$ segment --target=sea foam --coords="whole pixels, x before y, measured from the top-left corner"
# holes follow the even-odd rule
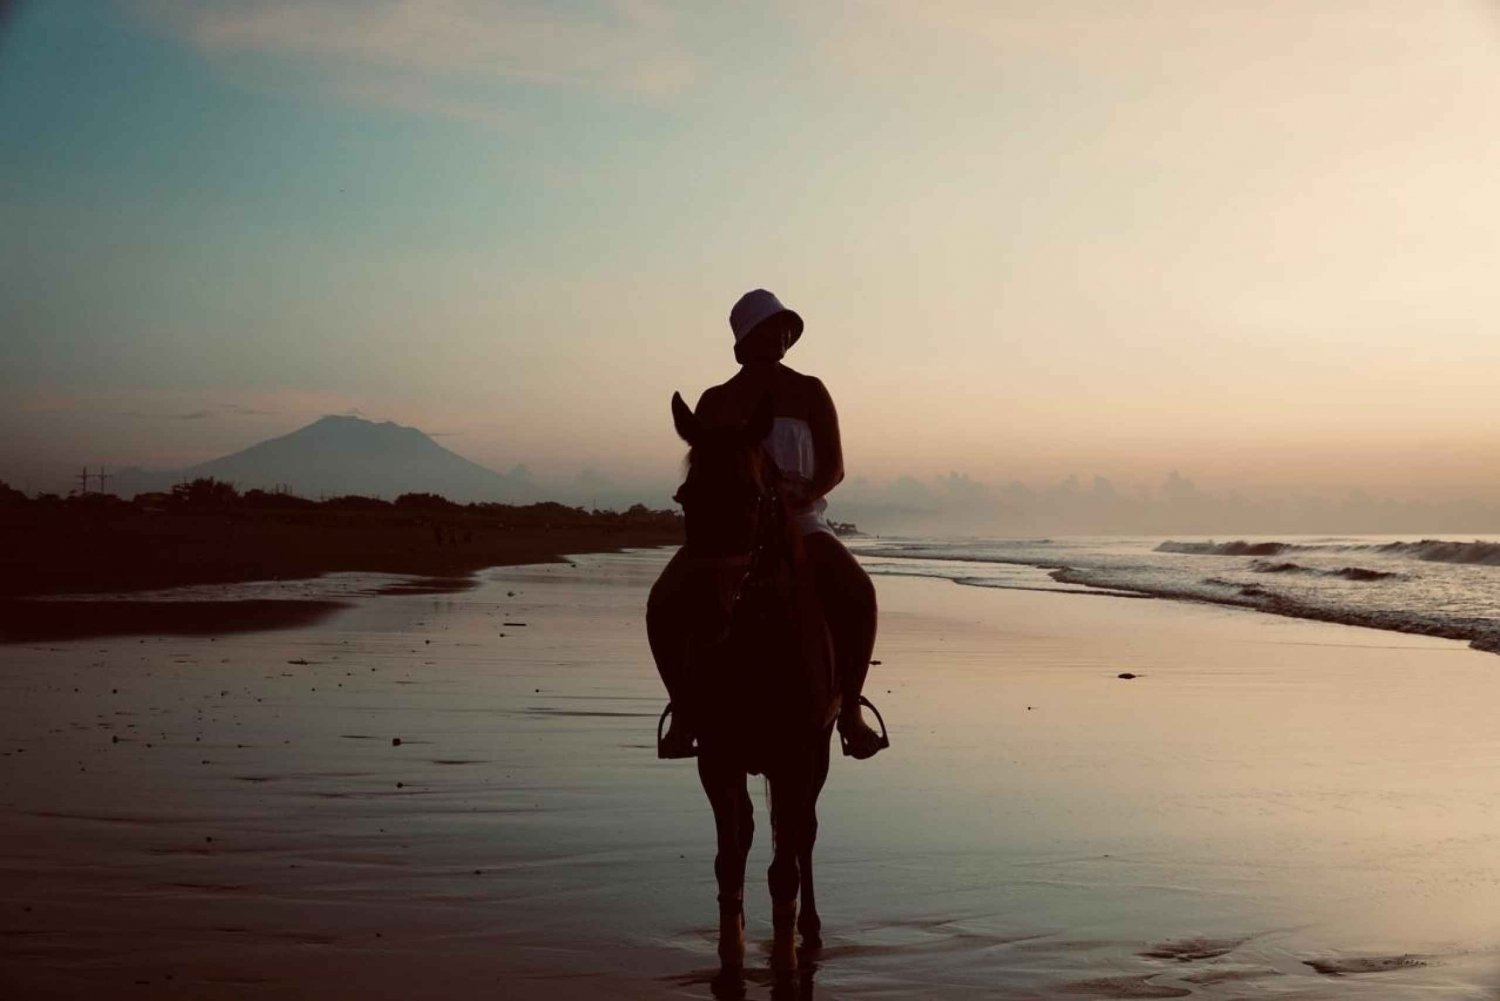
[[[870,572],[943,576],[972,586],[1037,588],[1038,579],[1018,573],[1025,566],[1051,580],[1052,586],[1230,605],[1267,613],[1462,640],[1481,650],[1500,653],[1500,558],[1500,541],[1426,539],[1411,541],[1374,537],[1322,538],[1287,540],[1183,541],[1178,540],[1086,538],[1035,540],[922,540],[884,541],[858,549],[863,557],[888,557]]]

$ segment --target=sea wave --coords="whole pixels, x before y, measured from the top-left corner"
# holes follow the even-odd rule
[[[1236,606],[1272,614],[1465,641],[1476,650],[1500,654],[1500,622],[1493,618],[1424,611],[1330,605],[1221,578],[1206,578],[1193,585],[1147,584],[1139,581],[1122,579],[1109,571],[1068,567],[1052,571],[1051,577],[1061,582],[1114,589],[1132,590],[1155,597]]]
[[[1400,578],[1401,574],[1391,571],[1382,571],[1358,567],[1350,566],[1327,572],[1327,575],[1355,581],[1371,581]]]
[[[1316,573],[1313,569],[1291,562],[1275,562],[1264,560],[1255,560],[1251,562],[1250,567],[1253,571],[1261,573],[1299,573],[1303,574]]]
[[[1474,565],[1500,566],[1500,543],[1480,541],[1460,542],[1426,539],[1416,542],[1395,542],[1372,547],[1382,553],[1426,561]]]
[[[1183,542],[1168,540],[1162,542],[1155,548],[1155,552],[1197,555],[1257,556],[1275,556],[1287,551],[1304,548],[1283,542],[1256,542],[1238,541],[1219,543],[1214,541],[1200,542]]]
[[[1462,541],[1424,539],[1419,541],[1399,541],[1383,543],[1353,542],[1335,542],[1300,544],[1277,541],[1254,542],[1239,540],[1227,542],[1166,540],[1155,547],[1155,552],[1190,555],[1231,556],[1276,556],[1291,553],[1369,552],[1383,555],[1427,561],[1471,565],[1500,566],[1500,542],[1478,540]]]
[[[1299,574],[1338,578],[1354,581],[1373,581],[1400,578],[1401,574],[1394,571],[1386,571],[1350,566],[1329,570],[1317,569],[1290,562],[1274,562],[1263,560],[1253,560],[1250,565],[1251,570],[1258,573],[1281,574]]]
[[[1481,650],[1500,654],[1500,595],[1491,567],[1500,566],[1500,538],[1399,540],[1390,536],[1336,536],[1215,540],[1163,540],[1158,538],[1075,537],[1050,541],[970,539],[885,540],[860,550],[861,559],[887,558],[890,564],[872,572],[911,572],[960,580],[971,587],[1084,589],[1227,605],[1273,614],[1462,640]]]

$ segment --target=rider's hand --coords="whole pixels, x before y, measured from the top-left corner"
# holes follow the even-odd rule
[[[815,499],[812,494],[810,481],[799,478],[787,477],[782,486],[782,493],[789,506],[795,509],[808,506]]]

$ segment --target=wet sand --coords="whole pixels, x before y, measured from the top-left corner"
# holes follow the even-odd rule
[[[709,997],[714,964],[713,825],[690,763],[656,761],[652,735],[662,699],[642,636],[644,593],[665,555],[651,551],[485,571],[475,589],[359,597],[314,626],[232,635],[142,636],[0,646],[0,996],[26,998],[610,998]],[[945,581],[877,578],[885,619],[869,690],[887,717],[895,746],[869,763],[837,758],[820,808],[819,893],[827,941],[807,988],[821,998],[1494,998],[1500,989],[1500,744],[1492,716],[1500,691],[1495,659],[1454,642],[1166,602],[965,588]],[[748,998],[768,996],[768,825],[758,795],[759,833],[750,865]]]
[[[214,635],[309,626],[348,606],[344,602],[289,599],[261,599],[196,601],[0,600],[0,642],[13,643],[129,636]]]

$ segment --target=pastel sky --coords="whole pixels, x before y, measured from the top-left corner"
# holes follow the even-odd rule
[[[764,285],[804,314],[808,331],[788,362],[825,379],[841,411],[849,471],[875,482],[958,472],[986,483],[1103,476],[1128,487],[1157,484],[1175,469],[1211,490],[1500,499],[1500,19],[1480,2],[1121,0],[751,3],[462,0],[21,0],[0,25],[0,474],[23,486],[66,464],[183,466],[348,410],[445,434],[444,445],[500,470],[523,462],[543,476],[568,477],[587,467],[620,482],[669,481],[681,456],[666,410],[674,388],[691,397],[733,371],[726,312],[741,291]]]

